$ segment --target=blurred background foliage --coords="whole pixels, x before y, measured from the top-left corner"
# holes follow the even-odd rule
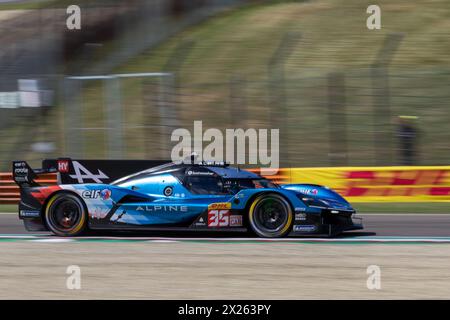
[[[367,8],[374,1],[354,0],[267,1],[78,1],[82,11],[82,31],[65,31],[65,1],[41,1],[0,4],[0,27],[5,45],[1,47],[2,91],[12,90],[11,83],[20,78],[47,78],[56,94],[55,105],[41,110],[0,110],[3,122],[0,133],[2,170],[8,168],[11,158],[21,158],[35,162],[45,157],[76,156],[87,158],[108,158],[108,136],[114,128],[108,127],[105,91],[101,81],[83,82],[81,90],[68,89],[63,80],[67,75],[87,75],[117,73],[168,72],[175,74],[173,81],[167,84],[159,78],[121,80],[120,97],[123,110],[121,118],[125,147],[121,158],[169,158],[171,149],[170,132],[177,127],[192,128],[194,120],[203,120],[203,128],[280,128],[280,159],[283,166],[394,165],[401,163],[397,132],[399,115],[414,116],[412,122],[418,133],[416,165],[446,165],[450,156],[449,106],[450,68],[450,2],[443,0],[380,0],[382,30],[367,30]],[[42,41],[54,48],[50,59],[42,59],[40,65],[31,72],[29,68],[10,67],[26,65],[17,48],[27,42],[27,33],[44,31],[43,21],[53,25]],[[84,102],[73,106],[82,116],[81,123],[72,124],[67,117],[66,100],[77,95]],[[32,146],[37,142],[52,142],[55,148],[45,152],[36,151]],[[66,145],[69,139],[79,140],[82,146],[76,155]],[[392,49],[389,62],[381,66],[375,62]],[[37,47],[29,50],[30,60],[45,54]],[[175,121],[167,121],[160,108],[170,108]],[[38,15],[36,23],[26,24],[22,15]],[[77,134],[66,130],[69,125],[80,127]]]

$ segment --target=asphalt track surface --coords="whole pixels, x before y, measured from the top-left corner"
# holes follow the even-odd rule
[[[365,229],[357,232],[347,232],[342,237],[351,238],[353,237],[358,238],[369,236],[397,237],[450,237],[450,215],[444,214],[367,214],[361,215]],[[17,214],[10,214],[4,213],[0,215],[0,235],[25,235],[29,234],[24,228],[22,222],[18,219]],[[251,237],[251,235],[240,234],[208,233],[198,233],[188,232],[181,235],[189,238],[196,237],[202,238],[203,237]],[[148,236],[181,236],[178,234],[156,233],[152,233]],[[44,236],[48,233],[35,233]]]

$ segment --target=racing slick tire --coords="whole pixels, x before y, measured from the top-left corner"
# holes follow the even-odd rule
[[[45,223],[50,231],[57,235],[66,237],[71,236],[76,236],[82,234],[87,228],[87,220],[88,220],[86,207],[82,200],[76,195],[68,193],[58,193],[50,198],[45,209],[44,216]]]
[[[259,237],[272,238],[284,237],[291,231],[293,223],[293,212],[291,206],[285,198],[280,195],[273,193],[266,193],[268,194],[263,194],[255,198],[249,209],[249,222],[252,229]]]

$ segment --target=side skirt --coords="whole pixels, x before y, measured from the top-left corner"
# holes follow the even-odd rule
[[[246,228],[240,228],[236,227],[230,228],[202,228],[180,227],[148,226],[119,225],[93,225],[88,227],[91,230],[97,230],[126,231],[180,231],[203,232],[246,232],[249,230]]]

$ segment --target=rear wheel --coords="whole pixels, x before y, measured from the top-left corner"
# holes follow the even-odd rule
[[[84,204],[80,198],[75,195],[67,193],[61,193],[53,196],[48,203],[45,212],[45,221],[49,229],[55,234],[61,236],[77,236],[87,229],[87,212]]]
[[[291,207],[285,198],[277,194],[262,194],[255,199],[249,209],[249,220],[252,230],[259,236],[268,238],[283,237],[289,233],[292,227],[293,221],[293,215]]]

